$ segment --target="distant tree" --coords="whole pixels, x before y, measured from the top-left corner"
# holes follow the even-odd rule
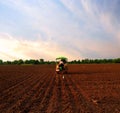
[[[7,61],[4,63],[8,64],[12,64],[12,62],[11,61]]]
[[[0,60],[0,65],[4,64],[3,63],[3,60]]]
[[[74,60],[73,63],[77,63],[77,60]]]
[[[18,60],[15,60],[11,63],[14,64],[18,64]]]
[[[50,64],[55,64],[56,62],[55,61],[51,61]]]
[[[85,60],[84,58],[81,62],[82,62],[83,64],[87,62]]]
[[[24,61],[21,59],[19,59],[18,62],[19,66],[21,64],[24,64]]]
[[[120,58],[118,58],[113,61],[116,63],[120,63]]]
[[[39,60],[35,60],[34,63],[35,64],[39,64],[40,63]]]
[[[26,64],[30,64],[29,60],[25,60],[24,63]]]
[[[98,59],[96,59],[95,58],[94,63],[97,63],[98,64],[102,62]]]
[[[40,59],[39,62],[40,60],[40,64],[44,64],[44,59]]]
[[[44,64],[51,64],[51,61],[44,61]]]
[[[79,64],[82,62],[79,60],[76,62]]]
[[[34,59],[30,59],[29,62],[29,64],[35,64],[35,60]]]

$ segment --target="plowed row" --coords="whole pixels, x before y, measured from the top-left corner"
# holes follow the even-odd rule
[[[69,68],[69,70],[68,74],[64,74],[64,75],[59,74],[59,75],[55,73],[55,66],[53,65],[48,65],[26,66],[0,66],[0,113],[56,113],[119,113],[120,111],[120,65],[118,64],[104,64],[98,65],[93,64],[89,65],[69,65],[68,70]]]

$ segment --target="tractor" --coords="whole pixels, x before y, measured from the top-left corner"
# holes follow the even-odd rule
[[[68,73],[68,68],[67,64],[68,60],[66,57],[60,57],[56,58],[56,73],[59,74],[64,74]]]

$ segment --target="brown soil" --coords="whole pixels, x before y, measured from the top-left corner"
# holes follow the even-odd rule
[[[62,74],[56,74],[55,71],[55,66],[53,65],[46,65],[24,66],[0,66],[0,113],[120,113],[120,64],[88,64],[90,65],[83,64],[85,65],[69,65],[68,68],[68,74],[60,75]]]

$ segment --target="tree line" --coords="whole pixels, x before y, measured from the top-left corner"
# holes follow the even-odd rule
[[[79,60],[75,60],[68,62],[71,64],[95,64],[93,63],[97,64],[101,64],[104,63],[102,64],[107,63],[120,63],[120,58],[115,58],[117,59],[85,59]]]
[[[10,61],[6,61],[0,60],[0,65],[23,65],[27,64],[25,65],[29,64],[27,65],[32,64],[37,64],[35,65],[40,64],[55,64],[55,61],[44,61],[44,59],[34,60],[36,59],[24,60],[20,59],[18,60]]]
[[[27,65],[32,64],[54,64],[57,62],[55,61],[45,61],[44,59],[34,60],[36,59],[24,60],[20,59],[18,60],[10,61],[6,61],[0,60],[0,65],[13,65],[11,64],[15,65],[13,64],[20,65],[26,65],[29,64]],[[108,63],[120,63],[120,58],[115,58],[117,59],[86,59],[78,60],[68,61],[69,64],[93,64],[96,63],[94,64]]]

